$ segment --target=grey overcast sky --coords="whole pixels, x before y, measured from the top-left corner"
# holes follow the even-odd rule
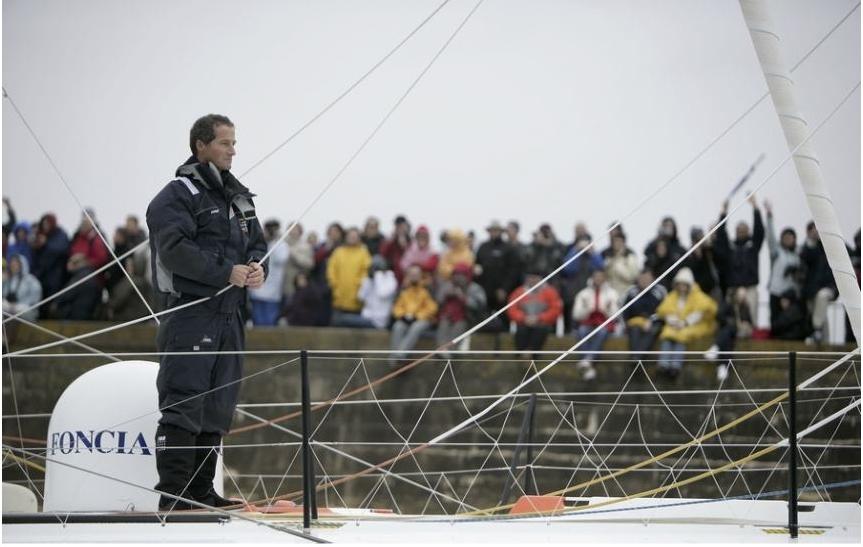
[[[453,226],[482,231],[489,219],[520,219],[525,240],[541,221],[550,221],[561,240],[571,241],[574,223],[582,219],[597,236],[677,171],[767,90],[736,0],[568,1],[487,0],[363,153],[302,222],[320,233],[331,219],[353,226],[376,214],[387,232],[399,212],[435,231]],[[3,83],[83,203],[94,207],[102,225],[111,233],[128,212],[143,216],[148,202],[188,155],[188,130],[195,117],[212,111],[229,115],[237,126],[238,152],[233,171],[239,174],[265,155],[373,65],[441,2],[437,0],[296,1],[154,0],[4,0],[3,5]],[[347,160],[474,5],[474,0],[452,0],[403,48],[332,111],[242,180],[256,193],[261,218],[295,219]],[[788,153],[772,103],[765,101],[681,178],[624,223],[631,245],[640,252],[665,214],[675,216],[687,244],[689,227],[714,222],[723,196],[761,152],[767,155],[751,184],[759,184]],[[33,220],[46,211],[55,211],[64,227],[73,231],[81,213],[9,105],[3,101],[3,190],[22,219]],[[860,79],[860,9],[795,72],[800,109],[814,127]],[[814,140],[846,236],[849,240],[860,225],[860,96],[858,92]],[[770,0],[788,66],[796,62],[855,6],[856,0]],[[774,200],[778,227],[793,225],[800,233],[810,216],[790,162],[759,195]],[[738,216],[751,221],[748,205]],[[769,268],[764,250],[762,280]]]

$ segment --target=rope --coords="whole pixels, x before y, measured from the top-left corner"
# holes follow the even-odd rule
[[[11,452],[10,450],[6,449],[4,453],[5,457],[9,458],[17,462],[25,465],[43,473],[45,473],[45,468],[38,464],[29,460],[18,456]],[[32,482],[29,478],[24,481],[32,485],[33,480]]]

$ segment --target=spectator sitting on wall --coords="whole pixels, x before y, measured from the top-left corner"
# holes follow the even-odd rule
[[[319,285],[312,283],[306,273],[298,272],[294,279],[294,293],[287,314],[287,321],[290,326],[317,326],[319,319],[319,309],[324,303],[324,299]]]
[[[467,237],[463,231],[459,229],[452,229],[447,232],[447,250],[443,252],[440,258],[437,269],[437,275],[440,280],[448,280],[456,264],[465,264],[472,268],[475,261],[475,256],[469,245]]]
[[[636,280],[639,273],[639,260],[633,250],[626,245],[626,237],[622,230],[617,230],[611,237],[611,246],[601,254],[604,260],[608,283],[619,295],[623,295]]]
[[[492,221],[487,228],[489,239],[481,244],[477,252],[476,261],[474,268],[477,283],[482,287],[485,293],[485,300],[491,310],[496,311],[506,305],[509,293],[519,284],[519,275],[520,263],[517,249],[511,244],[502,239],[503,229],[499,221]],[[500,331],[505,330],[505,323],[498,317],[489,328],[490,331]]]
[[[97,307],[101,301],[102,293],[102,286],[92,276],[88,280],[56,298],[58,319],[71,320],[91,320],[95,319]],[[87,260],[84,254],[77,253],[68,258],[67,269],[71,276],[68,285],[75,284],[95,271]]]
[[[827,305],[837,297],[837,286],[815,223],[810,221],[807,226],[807,238],[800,251],[800,259],[805,271],[802,292],[802,297],[806,303],[811,319],[812,337],[806,341],[819,344],[826,338],[827,322]]]
[[[705,352],[705,358],[712,361],[718,360],[720,352],[726,353],[734,351],[736,339],[742,339],[751,338],[754,326],[746,298],[746,290],[738,286],[730,302],[724,301],[720,304],[717,318],[719,327],[714,344]],[[727,364],[723,362],[717,366],[717,381],[722,382],[726,379],[728,372]],[[727,354],[722,360],[728,360]]]
[[[672,379],[676,378],[682,370],[683,357],[679,352],[684,351],[689,343],[713,335],[716,329],[716,319],[717,305],[715,301],[701,291],[695,282],[691,270],[682,267],[673,280],[673,289],[663,301],[657,310],[657,314],[665,323],[660,335],[660,355],[658,364],[660,372]]]
[[[698,242],[704,237],[704,232],[702,228],[695,226],[690,231],[691,248],[694,248],[693,252],[685,259],[682,265],[690,269],[693,273],[695,281],[699,286],[703,292],[718,301],[722,299],[722,294],[718,287],[718,277],[717,268],[713,254],[713,237],[708,238],[705,242],[697,246]]]
[[[49,212],[40,219],[37,232],[32,245],[33,255],[32,273],[39,279],[45,297],[53,295],[63,287],[67,274],[66,268],[69,248],[69,240],[67,235],[57,224],[56,216]],[[43,313],[39,316],[44,317],[49,314]]]
[[[583,253],[565,266],[560,275],[559,283],[564,309],[571,310],[574,301],[577,294],[586,287],[594,272],[598,270],[603,270],[605,266],[603,258],[594,250],[594,246],[590,246],[591,238],[589,234],[584,233],[570,246],[563,259],[564,264],[578,254]],[[574,329],[571,316],[564,316],[564,325],[567,332]]]
[[[368,275],[363,280],[357,297],[364,302],[360,318],[366,323],[356,325],[362,327],[384,329],[388,327],[391,315],[391,311],[398,289],[398,283],[386,260],[381,255],[374,255]]]
[[[603,327],[599,328],[606,321],[618,310],[619,295],[606,280],[606,272],[602,269],[596,269],[586,287],[576,295],[572,311],[573,320],[577,325],[575,334],[578,339],[583,340],[579,350],[585,352],[577,367],[583,379],[588,381],[596,378],[596,372],[592,364],[595,357],[594,352],[600,351],[610,332],[614,330],[615,324],[612,322]],[[594,333],[588,339],[584,340],[592,332]]]
[[[770,202],[765,199],[764,206],[766,213],[766,234],[771,265],[770,275],[768,283],[768,290],[770,297],[771,330],[773,330],[775,321],[781,313],[779,302],[783,295],[790,290],[798,294],[800,290],[799,282],[800,258],[797,252],[796,234],[793,228],[787,227],[782,230],[779,241],[777,241],[774,227],[773,212]]]
[[[42,288],[37,278],[30,273],[27,258],[22,255],[10,253],[6,263],[6,267],[3,272],[3,284],[2,288],[3,298],[3,311],[12,314],[16,314],[30,308],[42,299]],[[21,314],[21,318],[30,321],[36,321],[39,312],[38,307]]]
[[[406,271],[402,289],[393,307],[392,313],[394,320],[391,335],[391,364],[397,364],[397,360],[405,358],[407,352],[414,348],[420,336],[431,327],[438,309],[437,305],[432,296],[422,283],[422,272],[419,266],[413,264]]]
[[[331,325],[335,326],[354,327],[367,325],[360,314],[363,305],[358,296],[360,287],[371,266],[371,258],[366,247],[362,244],[358,228],[352,227],[346,231],[345,244],[335,249],[329,260],[327,268],[327,277],[332,294],[332,302],[333,312]]]
[[[657,308],[667,295],[665,287],[661,284],[656,284],[646,293],[635,301],[633,305],[625,309],[622,314],[625,321],[629,344],[629,349],[633,354],[633,358],[638,362],[644,359],[643,352],[650,351],[655,343],[663,324],[656,314]],[[644,269],[639,275],[635,285],[629,288],[623,298],[622,306],[631,302],[654,281],[653,273],[648,269]]]
[[[366,247],[370,255],[374,256],[380,254],[381,246],[384,240],[384,236],[379,229],[379,221],[377,217],[371,216],[366,219],[361,238],[363,243]]]
[[[771,334],[773,338],[784,340],[803,340],[807,335],[806,315],[797,293],[794,289],[790,289],[780,296],[778,304],[778,311],[772,321]]]
[[[385,258],[392,269],[400,285],[403,279],[404,271],[402,266],[403,262],[403,256],[410,246],[411,240],[411,225],[404,215],[399,215],[394,220],[394,227],[392,235],[389,239],[384,240],[381,245],[380,254]]]
[[[554,327],[562,312],[563,304],[558,292],[552,285],[544,283],[538,286],[544,277],[542,272],[535,270],[528,270],[525,279],[524,284],[518,287],[510,294],[509,302],[514,302],[532,287],[537,286],[534,290],[509,308],[507,312],[509,319],[516,324],[515,345],[517,350],[523,352],[536,352],[541,351],[547,337]],[[531,358],[535,360],[539,357],[537,353],[532,353]]]
[[[252,320],[255,326],[275,326],[282,309],[284,276],[290,253],[288,246],[281,238],[279,221],[275,219],[269,219],[263,226],[264,237],[267,243],[269,256],[268,261],[268,273],[262,285],[257,288],[249,288],[248,292],[252,308]]]
[[[469,324],[474,324],[478,322],[485,311],[486,303],[486,293],[477,283],[472,282],[472,268],[466,264],[457,264],[453,269],[450,279],[440,283],[436,297],[439,309],[437,336],[437,343],[439,347],[452,341],[466,331]],[[450,353],[445,351],[440,354],[445,358],[450,358]]]

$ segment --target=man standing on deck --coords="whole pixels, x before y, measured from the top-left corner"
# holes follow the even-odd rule
[[[201,355],[171,354],[161,356],[157,384],[161,414],[156,434],[157,490],[217,507],[236,504],[216,494],[213,484],[221,438],[229,430],[239,391],[239,380],[242,374],[242,355],[216,353],[243,351],[244,343],[242,310],[246,300],[245,287],[256,288],[262,285],[267,271],[260,263],[268,248],[256,216],[251,193],[230,172],[236,142],[234,124],[225,116],[211,114],[196,120],[190,132],[191,157],[176,170],[176,178],[167,184],[150,203],[146,217],[149,230],[153,279],[157,299],[162,309],[172,308],[209,296],[207,301],[163,316],[156,339],[158,352],[201,352]],[[160,510],[197,508],[187,503],[162,494],[159,503]],[[230,284],[231,288],[222,294],[216,294]]]

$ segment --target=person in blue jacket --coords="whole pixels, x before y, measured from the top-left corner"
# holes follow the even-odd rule
[[[169,353],[161,357],[157,383],[161,416],[156,434],[156,460],[159,479],[156,489],[166,494],[160,497],[159,510],[199,508],[176,497],[190,499],[209,506],[224,507],[237,503],[219,496],[212,486],[222,436],[229,430],[239,393],[239,381],[242,375],[242,355],[219,352],[244,350],[243,310],[246,299],[245,287],[256,288],[262,285],[267,271],[260,262],[268,250],[250,192],[230,172],[236,144],[234,124],[225,116],[211,114],[196,120],[190,132],[191,157],[176,170],[175,177],[150,202],[146,217],[149,230],[154,293],[161,309],[175,308],[207,296],[209,300],[162,316],[156,342],[159,352]],[[195,352],[201,355],[175,354],[170,352]]]

